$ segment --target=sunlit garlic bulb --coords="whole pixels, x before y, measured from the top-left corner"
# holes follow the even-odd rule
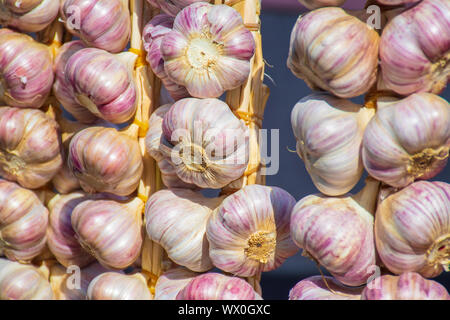
[[[449,29],[450,19],[450,2],[446,0],[424,0],[416,6],[395,17],[384,29],[381,37],[380,50],[381,69],[383,80],[388,88],[402,95],[408,95],[419,92],[430,92],[438,94],[444,89],[450,76],[450,33]]]
[[[5,255],[8,259],[22,262],[28,262],[41,253],[45,246],[46,240],[46,231],[48,223],[48,211],[32,191],[22,188],[14,183],[0,179],[0,247]]]
[[[147,0],[151,5],[157,8],[159,8],[164,12],[169,15],[175,17],[181,10],[187,6],[188,6],[193,3],[200,2],[210,2],[206,0]]]
[[[375,237],[378,253],[384,264],[389,270],[397,274],[410,271],[416,272],[427,278],[438,276],[444,269],[448,271],[450,260],[450,187],[449,183],[420,181],[416,182],[384,199],[378,207],[375,220]]]
[[[194,278],[199,275],[199,273],[193,272],[183,267],[176,267],[165,272],[159,277],[156,283],[154,300],[175,300],[178,293]]]
[[[57,17],[59,8],[59,1],[51,0],[0,0],[0,25],[12,27],[20,30],[23,32],[35,32],[43,30],[46,27]]]
[[[236,88],[247,80],[250,70],[250,60],[253,56],[255,49],[255,41],[250,31],[245,28],[241,15],[232,7],[225,5],[213,5],[203,2],[199,2],[186,7],[176,16],[172,30],[162,39],[161,51],[164,61],[165,70],[170,78],[175,82],[185,87],[193,97],[204,98],[214,98],[218,97],[228,90]]]
[[[52,57],[48,47],[35,41],[28,35],[13,32],[7,29],[0,29],[0,101],[12,107],[31,108],[40,108],[44,103],[50,93],[54,78],[52,67]]]
[[[346,287],[341,284],[332,277],[313,276],[302,280],[295,285],[289,292],[289,300],[360,300],[363,288],[353,287]]]
[[[296,76],[302,79],[313,89],[319,88],[330,92],[339,97],[344,98],[354,97],[367,92],[376,79],[378,63],[378,53],[379,37],[377,32],[359,19],[348,14],[341,8],[330,7],[315,10],[299,17],[292,31],[289,54],[287,65]]]
[[[131,24],[127,1],[117,0],[65,0],[61,7],[61,15],[65,23],[66,28],[73,34],[79,37],[89,46],[94,47],[116,53],[122,51],[127,46],[131,32]]]
[[[335,196],[344,194],[352,189],[360,179],[363,171],[363,165],[360,151],[364,130],[368,122],[375,113],[375,109],[367,109],[355,104],[348,100],[341,99],[325,93],[316,93],[301,99],[295,106],[291,114],[291,120],[293,131],[297,141],[297,152],[304,162],[307,170],[317,188],[326,195]]]
[[[450,300],[450,296],[444,286],[434,281],[425,279],[418,274],[413,272],[407,272],[399,276],[385,275],[376,278],[369,283],[362,293],[361,300]]]
[[[364,133],[362,154],[364,166],[371,176],[385,183],[397,188],[404,187],[418,179],[428,179],[437,175],[445,166],[448,160],[450,144],[450,106],[448,102],[438,96],[428,93],[418,93],[380,109],[368,124]]]
[[[214,265],[224,271],[239,276],[253,276],[262,271],[270,271],[276,269],[289,257],[295,254],[298,250],[291,238],[289,228],[291,212],[295,204],[295,199],[288,193],[280,188],[257,185],[249,185],[229,196],[222,203],[213,213],[207,224],[207,236],[210,246],[209,255]]]
[[[70,144],[68,159],[69,167],[73,173],[80,181],[82,188],[87,192],[106,192],[124,196],[131,194],[137,188],[143,169],[142,157],[138,143],[125,134],[119,133],[115,128],[91,127],[81,131],[74,136]]]
[[[338,7],[342,5],[347,1],[345,0],[299,0],[299,2],[307,8],[312,10],[313,9],[321,8],[322,7],[328,7],[332,6],[334,7]]]
[[[152,295],[148,289],[145,277],[138,273],[132,275],[128,275],[112,272],[107,272],[98,276],[93,280],[91,282],[88,289],[88,299],[91,300],[152,300]]]
[[[34,267],[30,265],[25,265],[4,259],[0,259],[0,300],[53,300],[53,295],[51,286],[47,279]]]

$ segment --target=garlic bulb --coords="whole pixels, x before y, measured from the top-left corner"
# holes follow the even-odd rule
[[[213,213],[208,222],[206,232],[210,246],[209,255],[214,265],[224,271],[240,276],[246,277],[253,276],[262,271],[270,271],[276,269],[289,257],[295,254],[298,250],[291,238],[289,228],[291,212],[295,204],[295,199],[288,193],[280,188],[257,185],[249,185],[229,196],[222,203]]]
[[[315,9],[323,7],[330,7],[330,6],[334,7],[338,7],[342,5],[347,1],[345,0],[299,0],[299,2],[307,8],[313,10],[311,9]]]
[[[130,14],[127,6],[128,2],[119,0],[65,0],[61,7],[61,15],[65,23],[66,29],[82,40],[89,46],[109,51],[115,53],[122,51],[127,46],[131,33],[131,25]]]
[[[425,279],[418,274],[413,272],[408,272],[398,276],[386,275],[376,278],[371,282],[367,286],[362,293],[361,299],[364,300],[450,300],[450,296],[444,286],[434,281]]]
[[[425,92],[440,93],[445,87],[450,76],[450,33],[449,29],[450,17],[450,4],[448,0],[424,0],[416,6],[395,17],[386,27],[383,31],[380,46],[380,54],[382,77],[384,82],[388,88],[402,95],[408,95],[419,92]]]
[[[158,78],[159,77],[170,95],[174,100],[178,100],[190,96],[185,87],[179,85],[170,79],[165,71],[164,62],[160,49],[164,36],[172,30],[174,18],[165,14],[159,14],[152,19],[144,28],[143,33],[144,48],[148,53],[146,58],[152,70]]]
[[[419,93],[410,96],[395,103],[390,104],[380,109],[368,124],[364,133],[362,154],[364,166],[371,176],[385,183],[398,188],[405,187],[416,179],[429,179],[438,174],[445,166],[448,159],[450,144],[450,106],[448,102],[438,96],[428,93]]]
[[[33,189],[41,187],[51,180],[56,173],[61,169],[63,160],[62,153],[61,140],[59,134],[59,127],[56,121],[46,114],[39,110],[27,109],[4,107],[0,107],[0,176],[8,180],[17,181],[22,187]]]
[[[152,295],[148,289],[145,277],[138,273],[131,275],[125,275],[113,272],[107,272],[98,276],[93,280],[91,282],[88,289],[88,299],[91,300],[152,300]]]
[[[378,3],[386,5],[400,5],[404,4],[418,2],[423,0],[377,0]]]
[[[189,5],[193,3],[200,2],[210,2],[206,0],[147,0],[151,5],[155,7],[160,9],[167,14],[174,17],[184,8]]]
[[[295,106],[291,114],[291,120],[293,131],[297,141],[297,154],[302,158],[315,186],[323,193],[330,196],[335,196],[344,194],[352,189],[360,179],[363,171],[363,166],[360,152],[364,130],[368,122],[375,113],[375,109],[362,108],[348,100],[340,99],[326,93],[315,93],[300,100]]]
[[[202,194],[186,189],[171,189],[158,191],[150,197],[146,204],[145,217],[147,233],[152,240],[158,243],[167,251],[168,257],[176,263],[198,272],[203,272],[213,268],[208,252],[209,248],[208,241],[205,234],[206,226],[208,220],[213,210],[219,205],[223,198],[206,198]]]
[[[23,32],[35,32],[40,31],[47,27],[57,17],[59,9],[59,1],[51,0],[0,0],[0,24],[6,26],[12,27],[20,30]]]
[[[234,115],[227,104],[217,99],[207,99],[185,98],[172,105],[165,115],[162,125],[163,135],[159,150],[165,158],[171,161],[179,178],[187,183],[196,185],[203,188],[221,188],[242,176],[246,169],[249,159],[249,130],[245,123]]]
[[[377,210],[375,222],[375,236],[378,253],[384,264],[389,270],[397,274],[410,271],[418,272],[426,278],[438,276],[444,269],[448,271],[450,260],[450,183],[421,181],[414,183],[383,200]]]
[[[81,245],[97,259],[103,266],[115,269],[124,269],[130,266],[139,256],[143,239],[141,231],[141,215],[144,204],[138,197],[125,204],[110,200],[90,200],[84,201],[75,207],[72,212],[71,221],[77,238]]]
[[[312,276],[297,283],[289,292],[289,300],[360,300],[363,288],[347,287],[344,286],[331,277]]]
[[[64,162],[62,167],[52,179],[52,183],[57,192],[61,194],[67,194],[81,188],[80,185],[79,181],[73,174],[68,167],[67,162]]]
[[[33,108],[40,108],[44,103],[50,93],[54,78],[52,67],[52,57],[48,47],[33,40],[30,36],[10,31],[6,29],[0,29],[0,56],[2,57],[0,61],[0,102],[3,102],[12,107]]]
[[[46,230],[48,223],[48,211],[42,204],[39,199],[32,191],[19,187],[17,184],[0,179],[0,247],[5,255],[8,259],[26,263],[41,253],[45,246],[46,240]]]
[[[0,259],[0,300],[53,300],[53,293],[49,282],[36,268],[30,265],[25,265],[15,262],[9,261],[5,259]]]
[[[241,278],[228,276],[217,273],[207,273],[198,276],[192,279],[178,294],[176,298],[178,300],[261,300],[260,296],[254,291],[251,285]]]
[[[176,267],[165,272],[159,277],[156,283],[154,300],[175,300],[178,293],[194,278],[200,274],[191,271],[182,267]]]
[[[126,52],[116,55],[112,54],[100,49],[90,48],[85,48],[74,52],[71,57],[67,60],[64,71],[65,81],[61,85],[67,85],[71,88],[66,90],[73,92],[72,99],[78,103],[77,109],[83,106],[96,116],[113,123],[122,123],[128,121],[134,115],[137,105],[137,98],[136,89],[131,70],[137,57],[134,53]]]
[[[374,84],[377,74],[379,37],[376,31],[355,17],[348,14],[341,8],[330,7],[315,10],[299,17],[294,27],[291,35],[289,55],[287,65],[296,76],[302,79],[313,89],[320,88],[330,92],[339,97],[344,98],[354,97],[365,93]]]
[[[250,31],[245,28],[241,15],[232,7],[225,5],[213,5],[203,2],[192,4],[185,8],[176,16],[172,30],[164,36],[161,46],[161,51],[164,61],[165,70],[170,78],[175,82],[185,87],[193,97],[204,98],[217,98],[227,91],[238,87],[247,80],[250,72],[250,59],[254,56],[255,46],[255,41]]]
[[[107,192],[123,196],[131,194],[137,187],[143,171],[143,163],[140,148],[137,142],[126,135],[119,133],[115,128],[90,127],[79,132],[73,137],[69,147],[68,165],[70,169],[79,180],[82,187],[86,192]]]

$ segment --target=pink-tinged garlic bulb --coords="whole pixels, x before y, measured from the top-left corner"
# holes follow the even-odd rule
[[[16,28],[23,32],[35,32],[43,30],[46,27],[57,17],[60,5],[59,1],[51,0],[0,0],[0,24],[6,26]]]
[[[311,10],[323,7],[338,7],[342,5],[347,1],[345,0],[299,0],[299,2],[307,8]]]
[[[155,293],[154,300],[176,300],[176,297],[181,290],[194,278],[199,275],[199,273],[193,272],[183,267],[176,267],[165,272],[159,277],[156,283],[155,288]]]
[[[302,280],[295,285],[289,292],[289,300],[360,300],[363,288],[347,287],[341,284],[332,277],[313,276]]]
[[[222,270],[232,274],[244,277],[253,276],[262,271],[270,271],[276,269],[289,257],[295,254],[298,250],[291,238],[289,229],[292,210],[295,204],[295,199],[288,193],[280,188],[257,185],[249,185],[229,196],[222,203],[213,213],[208,222],[206,231],[210,246],[209,255],[214,265]]]
[[[147,0],[151,5],[155,7],[160,9],[167,14],[174,17],[184,8],[189,5],[198,2],[210,2],[206,0]]]
[[[69,147],[68,163],[71,171],[78,178],[83,189],[87,192],[106,192],[122,196],[128,195],[135,191],[139,183],[143,170],[143,163],[140,148],[137,142],[127,135],[120,133],[115,128],[91,127],[81,131],[74,136]]]
[[[73,174],[68,167],[67,162],[63,162],[63,166],[53,178],[52,183],[57,192],[61,194],[67,194],[76,190],[81,189],[81,187],[79,181]]]
[[[179,178],[187,183],[196,185],[203,188],[221,188],[242,176],[247,167],[249,159],[249,130],[243,121],[238,119],[229,108],[227,104],[217,99],[207,99],[185,98],[172,105],[165,115],[162,125],[162,142],[159,148],[162,155],[172,163]]]
[[[113,272],[107,272],[98,276],[93,280],[91,282],[89,286],[87,295],[89,300],[152,300],[152,295],[147,286],[146,278],[142,274],[138,273],[131,275],[125,275]]]
[[[41,187],[51,180],[56,173],[62,168],[62,152],[61,139],[59,135],[59,127],[56,121],[46,114],[39,110],[4,107],[0,107],[0,176],[8,180],[17,182],[22,186],[26,188],[33,189]]]
[[[126,52],[115,55],[100,49],[90,48],[86,48],[74,52],[71,57],[67,60],[64,71],[65,81],[62,85],[68,85],[73,94],[72,98],[79,104],[78,108],[84,107],[93,114],[98,117],[113,123],[123,123],[129,120],[134,115],[137,105],[137,98],[136,89],[131,70],[134,66],[137,56],[131,52]]]
[[[432,280],[428,280],[413,272],[407,272],[399,276],[385,275],[376,278],[369,283],[362,293],[361,300],[450,300],[450,296],[444,286]]]
[[[380,53],[382,77],[385,84],[388,88],[402,95],[408,95],[419,92],[430,92],[438,94],[444,89],[450,76],[450,2],[446,0],[424,0],[416,6],[395,17],[386,27],[383,31],[380,46]]]
[[[213,268],[213,265],[209,256],[209,248],[208,241],[206,237],[206,224],[214,209],[220,204],[223,198],[206,198],[202,194],[186,189],[170,189],[158,191],[150,197],[146,204],[145,217],[147,233],[152,240],[158,243],[166,250],[168,257],[176,263],[197,272],[203,272]]]
[[[297,153],[304,162],[305,166],[315,185],[322,193],[331,196],[343,195],[352,189],[360,179],[363,172],[363,165],[360,151],[365,127],[375,113],[374,109],[364,108],[347,100],[338,98],[326,93],[316,93],[301,99],[295,106],[291,114],[291,120],[293,131],[297,141]]]
[[[65,23],[66,28],[73,34],[77,36],[89,46],[94,47],[116,53],[122,51],[127,46],[131,33],[131,27],[130,14],[127,6],[128,2],[119,0],[65,0],[61,7],[61,15]]]
[[[339,97],[344,98],[354,97],[366,93],[375,81],[377,73],[379,37],[376,31],[357,18],[348,14],[341,8],[330,7],[315,10],[299,17],[294,27],[291,35],[289,55],[287,65],[296,76],[302,79],[313,89],[319,88],[330,92]]]
[[[217,273],[206,273],[193,278],[177,295],[176,300],[261,300],[261,298],[254,290],[251,285],[241,278],[228,276]]]
[[[175,82],[185,87],[193,97],[204,98],[217,98],[227,91],[238,87],[247,80],[250,72],[250,60],[254,55],[255,43],[252,33],[244,25],[241,15],[234,9],[226,5],[213,5],[203,2],[199,2],[186,7],[176,16],[172,30],[164,36],[161,46],[161,51],[164,61],[165,70],[170,78]]]
[[[448,271],[450,263],[450,184],[442,182],[434,182],[420,181],[412,184],[396,193],[392,194],[382,201],[377,210],[375,222],[375,237],[378,253],[384,264],[389,270],[397,274],[410,271],[416,272],[427,278],[438,276],[444,269]]]
[[[48,47],[33,40],[30,36],[10,31],[6,29],[0,29],[0,49],[0,101],[12,107],[31,108],[40,108],[44,103],[50,93],[54,78],[52,67],[52,57]]]
[[[49,282],[39,270],[30,265],[25,265],[15,262],[9,261],[5,259],[0,259],[0,300],[53,300],[53,296],[52,289]]]
[[[385,183],[398,188],[405,187],[417,179],[428,179],[437,175],[445,166],[448,160],[450,144],[450,106],[448,102],[438,96],[428,93],[418,93],[379,109],[367,126],[364,134],[362,154],[364,166],[371,176]]]
[[[32,191],[22,188],[14,183],[0,179],[0,247],[7,258],[11,260],[27,263],[37,256],[43,251],[46,241],[46,231],[48,223],[48,211]]]
[[[134,263],[139,256],[142,243],[142,234],[141,230],[142,224],[142,211],[144,204],[138,197],[126,203],[121,203],[110,200],[90,200],[84,201],[75,207],[72,213],[71,218],[72,226],[81,245],[103,265],[110,268],[117,269],[125,269]]]
[[[164,62],[160,49],[164,36],[172,30],[174,18],[165,14],[159,14],[152,19],[144,28],[143,33],[144,48],[147,52],[147,60],[152,70],[158,78],[159,77],[170,95],[174,100],[178,100],[190,96],[185,87],[179,85],[170,79],[165,71]]]

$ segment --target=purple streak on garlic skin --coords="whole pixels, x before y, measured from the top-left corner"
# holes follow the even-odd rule
[[[402,95],[408,95],[419,92],[430,92],[438,94],[444,89],[450,76],[450,4],[448,0],[424,0],[416,6],[395,17],[386,27],[383,31],[381,39],[380,50],[381,68],[383,80],[388,88]]]
[[[376,278],[369,283],[362,293],[361,300],[450,300],[450,296],[444,286],[435,281],[426,279],[414,272],[406,272],[399,276],[385,275]]]
[[[148,4],[149,3],[154,7],[159,8],[165,13],[168,15],[175,17],[182,9],[194,3],[199,2],[210,2],[206,0],[147,0]]]
[[[240,276],[252,276],[262,271],[270,271],[279,267],[286,259],[295,254],[298,250],[290,236],[290,224],[291,212],[295,204],[295,199],[288,193],[280,188],[257,185],[249,185],[226,198],[223,202],[213,213],[207,224],[207,235],[210,245],[210,257],[214,265],[224,271]]]
[[[397,274],[410,271],[416,272],[427,278],[438,276],[450,263],[450,185],[442,182],[435,182],[419,181],[387,197],[378,207],[375,222],[375,238],[378,252],[385,266],[391,271]]]
[[[66,0],[61,7],[61,15],[65,22],[66,27],[69,31],[83,40],[87,45],[115,53],[121,52],[127,46],[131,33],[131,22],[128,7],[125,7],[124,1],[119,0]]]
[[[12,107],[31,108],[40,108],[44,103],[50,93],[54,78],[52,67],[52,57],[47,46],[37,42],[27,35],[8,31],[0,32],[0,100]]]
[[[364,133],[362,154],[364,166],[370,175],[378,180],[397,188],[405,187],[417,179],[429,179],[437,175],[445,166],[448,160],[450,144],[450,106],[448,102],[438,96],[428,93],[418,93],[380,109],[368,124]]]
[[[346,1],[347,0],[299,0],[299,2],[307,8],[311,10],[323,7],[338,7],[343,5]]]
[[[147,287],[145,279],[142,275],[138,274],[130,275],[125,275],[113,272],[108,272],[98,276],[93,280],[91,282],[89,286],[87,295],[89,300],[152,300],[152,295]]]
[[[177,295],[176,300],[260,300],[260,298],[250,285],[243,279],[236,277],[232,277],[216,273],[205,273],[207,274],[200,275],[192,279]]]
[[[199,275],[199,273],[193,272],[183,267],[176,267],[165,272],[159,277],[155,287],[155,293],[154,300],[176,300],[176,297],[181,290],[194,278]]]
[[[312,276],[297,283],[289,292],[289,300],[360,300],[363,288],[346,287],[341,284],[332,277]],[[323,282],[325,277],[327,283]]]

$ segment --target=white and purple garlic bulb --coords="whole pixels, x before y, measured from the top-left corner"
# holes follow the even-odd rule
[[[214,265],[224,271],[242,277],[254,276],[261,272],[271,271],[279,267],[286,259],[295,254],[298,250],[291,238],[290,227],[291,212],[295,204],[295,199],[287,192],[277,187],[271,187],[259,185],[249,185],[227,197],[213,213],[208,222],[206,232],[209,243],[209,255]]]
[[[363,166],[361,154],[361,147],[365,127],[375,113],[374,109],[364,108],[347,100],[338,98],[326,93],[315,93],[300,100],[293,109],[291,115],[292,128],[297,141],[296,147],[297,153],[303,161],[308,172],[314,184],[320,192],[330,196],[342,195],[350,191],[361,178],[363,171]]]
[[[241,15],[232,7],[225,5],[213,5],[203,2],[197,2],[183,9],[175,18],[172,30],[164,36],[161,46],[161,51],[164,61],[164,67],[169,77],[176,83],[186,88],[191,96],[201,98],[216,98],[222,95],[225,91],[237,88],[247,80],[250,72],[250,61],[254,54],[255,48],[255,41],[251,32],[245,28]]]
[[[397,188],[405,187],[417,179],[429,179],[437,175],[445,166],[448,160],[450,144],[450,104],[441,97],[428,93],[418,93],[381,108],[371,120],[365,130],[363,141],[362,155],[365,168],[371,176],[385,183]]]
[[[85,42],[88,46],[97,48],[116,53],[120,52],[125,49],[129,41],[131,33],[131,20],[127,1],[117,0],[65,0],[61,7],[61,16],[65,23],[67,30]]]
[[[345,0],[299,0],[299,2],[307,8],[311,10],[324,7],[338,7],[342,5],[347,1]]]
[[[381,37],[380,50],[380,62],[383,81],[388,88],[402,95],[408,95],[420,92],[440,93],[445,87],[450,76],[450,4],[448,0],[425,0],[395,17],[384,29]]]
[[[323,276],[313,276],[302,280],[295,285],[289,292],[289,300],[361,300],[361,293],[364,288],[356,287],[347,287],[336,281],[333,277]]]
[[[11,107],[30,108],[40,108],[46,100],[51,90],[54,78],[52,67],[52,56],[48,47],[36,41],[28,35],[14,32],[8,29],[0,29],[0,103],[4,103]]]
[[[210,2],[207,0],[147,0],[151,5],[162,10],[162,11],[168,15],[175,17],[182,9],[191,4],[198,2]]]
[[[289,55],[287,62],[289,69],[298,77],[304,80],[308,86],[314,89],[322,89],[328,91],[341,98],[350,98],[366,93],[375,82],[377,74],[379,37],[376,31],[357,18],[347,14],[342,8],[330,7],[315,10],[299,17],[294,27],[291,35]]]
[[[155,293],[154,300],[175,300],[179,292],[194,278],[200,274],[189,270],[183,267],[176,267],[165,272],[159,277],[156,283],[155,288]]]
[[[93,279],[89,285],[87,294],[88,300],[152,300],[153,296],[148,288],[146,279],[142,274],[138,273],[131,275],[126,275],[114,272],[108,272],[100,275]]]

